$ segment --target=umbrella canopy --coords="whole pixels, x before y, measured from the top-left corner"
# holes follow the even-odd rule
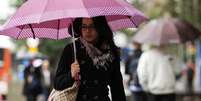
[[[201,36],[201,32],[195,28],[190,24],[184,21],[178,19],[170,18],[160,18],[162,19],[153,20],[151,21],[140,30],[134,35],[133,40],[140,43],[144,43],[156,45],[158,46],[159,45],[165,44],[178,43],[195,40],[200,34]]]
[[[201,34],[201,32],[199,30],[189,23],[183,20],[175,19],[173,19],[173,21],[178,31],[179,37],[180,35],[180,40],[181,42],[192,41],[198,38],[199,38],[199,37]]]
[[[92,17],[101,16],[105,16],[112,31],[116,31],[123,28],[136,27],[148,18],[146,17],[145,17],[143,13],[136,9],[124,0],[28,0],[28,1],[24,3],[14,15],[4,26],[1,30],[1,34],[5,35],[10,36],[17,39],[21,39],[33,37],[34,38],[44,38],[57,39],[61,39],[71,36],[68,32],[68,28],[69,26],[72,22],[74,18],[83,17],[91,18]]]

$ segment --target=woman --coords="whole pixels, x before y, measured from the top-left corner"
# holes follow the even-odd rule
[[[122,78],[120,71],[120,63],[119,52],[113,41],[113,36],[112,32],[107,23],[105,17],[101,16],[102,17],[88,18],[77,18],[73,23],[73,27],[77,37],[80,35],[80,38],[76,41],[77,57],[77,61],[74,61],[73,50],[73,45],[67,45],[64,50],[60,60],[56,74],[54,86],[55,90],[62,90],[66,88],[71,87],[75,81],[78,73],[79,73],[80,77],[80,84],[77,99],[77,101],[110,101],[108,96],[109,92],[108,85],[110,86],[112,98],[112,101],[126,101],[123,85]]]

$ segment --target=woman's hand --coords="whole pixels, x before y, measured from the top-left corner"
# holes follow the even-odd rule
[[[78,61],[76,60],[75,62],[71,64],[71,74],[72,78],[76,79],[74,80],[79,80],[80,67]]]

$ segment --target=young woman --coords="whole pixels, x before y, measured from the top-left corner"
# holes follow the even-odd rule
[[[57,90],[62,90],[72,86],[77,76],[75,75],[79,74],[81,78],[80,79],[80,84],[77,99],[77,101],[111,101],[109,97],[109,93],[108,84],[111,91],[112,101],[126,101],[126,99],[123,86],[122,77],[120,70],[120,64],[119,49],[115,45],[113,41],[113,34],[107,22],[105,17],[101,16],[102,17],[86,18],[78,18],[74,20],[73,25],[74,31],[79,38],[76,42],[77,56],[77,61],[74,61],[73,48],[72,44],[66,46],[61,57],[57,70],[55,79],[54,88]],[[69,30],[72,28],[70,26]]]

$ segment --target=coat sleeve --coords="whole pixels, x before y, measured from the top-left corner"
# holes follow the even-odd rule
[[[120,70],[120,59],[116,60],[113,62],[113,68],[114,68],[112,72],[110,78],[111,76],[110,83],[110,85],[109,83],[111,89],[112,101],[126,101],[126,99],[123,85],[123,81],[122,76]]]
[[[139,80],[139,81],[142,86],[143,90],[147,91],[148,89],[148,83],[147,74],[148,76],[147,71],[147,60],[148,62],[146,54],[142,54],[142,56],[140,57],[137,69],[137,73]]]
[[[55,76],[54,81],[54,88],[57,90],[63,90],[67,88],[72,86],[74,82],[74,80],[71,75],[71,71],[70,68],[72,61],[72,48],[70,46],[69,44],[68,47],[67,45],[62,53],[62,55],[59,62]]]

